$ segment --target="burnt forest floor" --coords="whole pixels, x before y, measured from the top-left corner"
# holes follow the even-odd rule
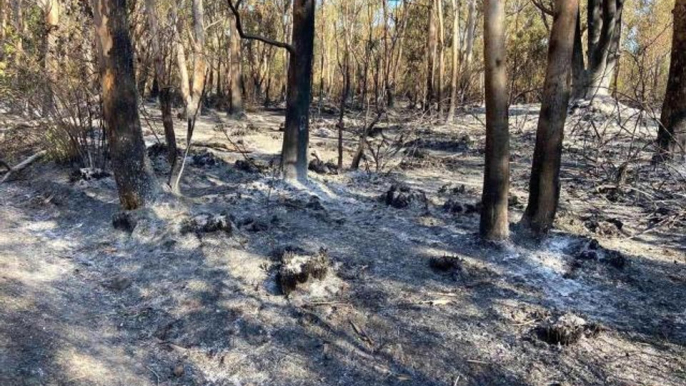
[[[400,109],[381,121],[370,140],[375,156],[368,156],[360,170],[334,174],[333,165],[317,164],[307,185],[287,184],[273,177],[281,144],[282,109],[250,111],[246,120],[236,121],[209,109],[199,119],[179,198],[164,198],[149,208],[131,214],[115,229],[113,222],[120,212],[113,178],[70,179],[72,169],[49,162],[36,165],[13,182],[0,185],[0,385],[104,385],[532,385],[685,385],[686,381],[686,224],[683,210],[686,169],[683,164],[651,164],[650,141],[657,127],[644,113],[607,103],[603,108],[581,106],[572,110],[567,129],[562,172],[563,193],[555,231],[545,241],[531,241],[515,229],[526,201],[538,106],[515,106],[511,112],[512,152],[511,243],[485,246],[477,237],[484,141],[484,108],[465,108],[449,126]],[[279,287],[278,272],[284,249],[301,255],[326,256],[330,271],[323,280],[313,279],[285,297]],[[337,138],[335,114],[314,110],[310,144],[322,160],[335,162]],[[161,138],[161,120],[151,103],[146,136],[154,166],[164,180],[169,166],[152,130]],[[226,231],[186,232],[190,220],[204,214],[231,220]],[[365,116],[351,114],[346,120],[345,165],[349,165]],[[574,321],[567,331],[554,331],[560,319]],[[179,144],[185,141],[185,124],[176,121]],[[389,188],[398,187],[387,202]]]

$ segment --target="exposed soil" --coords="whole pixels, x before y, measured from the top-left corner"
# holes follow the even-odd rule
[[[20,180],[0,185],[0,385],[217,385],[577,385],[685,385],[686,376],[686,221],[677,210],[681,180],[664,178],[662,167],[650,166],[647,150],[621,172],[622,151],[642,148],[655,132],[652,122],[629,138],[593,133],[589,122],[616,114],[583,108],[570,117],[562,176],[564,188],[556,231],[545,241],[532,241],[516,232],[508,245],[483,245],[476,236],[483,156],[483,108],[464,110],[454,125],[430,125],[397,115],[371,141],[385,156],[378,171],[372,156],[362,163],[369,169],[339,174],[312,172],[308,186],[290,185],[272,177],[281,144],[281,111],[252,112],[244,122],[229,120],[210,111],[196,125],[195,147],[189,159],[180,198],[163,198],[148,209],[121,215],[112,176],[85,179],[64,166],[40,163],[22,174]],[[511,215],[514,224],[524,211],[538,106],[512,108],[513,176]],[[282,263],[309,255],[330,266],[293,290],[282,291],[279,278]],[[314,118],[311,143],[324,163],[335,161],[337,135],[334,115]],[[641,117],[624,108],[609,132],[619,133]],[[168,171],[163,148],[151,152],[161,178]],[[650,191],[641,184],[619,184],[611,178],[618,173],[657,187]],[[346,166],[358,139],[346,132]],[[603,151],[590,144],[594,136],[611,137]],[[403,130],[406,145],[394,151],[390,145]],[[361,120],[350,118],[345,126],[359,131]],[[179,142],[184,143],[183,123],[177,122]],[[683,164],[668,167],[686,175]],[[145,140],[156,143],[149,129]],[[226,129],[230,144],[217,124]]]

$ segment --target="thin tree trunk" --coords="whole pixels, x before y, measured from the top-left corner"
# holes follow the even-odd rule
[[[230,23],[229,48],[229,103],[227,112],[230,116],[241,119],[245,116],[245,111],[243,101],[241,84],[242,74],[242,65],[241,44],[240,37],[236,28],[235,18],[231,18]]]
[[[617,59],[621,29],[621,18],[624,0],[604,0],[602,4],[602,18],[598,17],[599,0],[589,0],[589,61],[587,75],[586,98],[591,100],[597,95],[609,95],[609,86],[613,76]],[[598,36],[598,24],[601,24],[600,31]]]
[[[343,132],[345,124],[344,120],[346,105],[346,103],[349,97],[351,84],[351,65],[350,61],[351,41],[351,29],[349,23],[349,7],[348,3],[345,3],[344,8],[344,16],[345,20],[343,21],[344,31],[344,40],[345,48],[342,69],[341,67],[344,84],[341,96],[340,105],[340,109],[338,127],[338,172],[341,173],[343,169]],[[359,165],[359,160],[357,165],[352,165],[355,170]],[[337,46],[338,48],[338,40],[336,40]]]
[[[176,37],[177,43],[177,59],[181,81],[181,88],[185,103],[185,112],[187,123],[186,145],[185,154],[183,158],[175,180],[172,186],[173,193],[180,193],[180,184],[185,165],[186,159],[190,150],[195,124],[196,117],[199,113],[201,108],[200,104],[205,85],[205,81],[207,66],[204,50],[205,43],[204,20],[204,9],[203,0],[193,0],[192,5],[193,27],[193,40],[192,44],[193,56],[193,77],[189,78],[185,52],[180,36],[183,29],[183,23],[179,19],[177,23]],[[172,170],[172,179],[174,174],[174,170]]]
[[[476,28],[476,0],[468,0],[468,13],[465,49],[463,62],[461,87],[462,91],[462,102],[464,103],[469,94],[469,90],[471,78],[473,54]]]
[[[429,4],[429,29],[427,37],[427,67],[426,90],[424,101],[424,110],[429,112],[434,99],[435,69],[436,43],[436,29],[434,12],[435,12],[435,0],[430,0]]]
[[[192,43],[194,58],[192,85],[191,87],[192,93],[191,105],[193,109],[192,113],[195,117],[200,106],[201,99],[205,86],[207,66],[207,61],[205,55],[205,43],[204,10],[203,0],[192,0],[193,27],[194,38]]]
[[[552,228],[560,196],[560,173],[563,137],[570,95],[570,80],[576,21],[578,13],[578,0],[556,0],[555,14],[549,45],[547,70],[543,93],[543,100],[538,125],[537,136],[530,182],[530,193],[527,207],[521,222],[524,227],[536,234],[545,234]]]
[[[325,81],[324,74],[326,51],[325,33],[324,29],[325,29],[326,18],[325,9],[325,0],[321,0],[322,14],[321,26],[320,27],[322,32],[320,39],[320,45],[318,48],[320,52],[320,64],[319,75],[320,79],[319,88],[319,96],[318,109],[320,115],[321,111],[323,102],[325,86]]]
[[[661,116],[661,124],[658,135],[658,144],[662,155],[668,158],[686,158],[686,0],[677,0],[673,13],[674,21],[670,68],[666,93]]]
[[[7,4],[8,0],[0,0],[0,42],[3,42],[0,46],[0,59],[4,59],[4,41],[6,37],[7,31],[7,24],[8,8]]]
[[[443,4],[443,0],[436,0],[436,4],[438,17],[438,62],[437,94],[438,106],[438,119],[442,119],[444,112],[444,89],[445,67],[445,38]]]
[[[341,96],[339,117],[338,126],[338,168],[339,174],[343,169],[343,132],[345,124],[344,119],[346,104],[348,97],[350,86],[350,74],[349,49],[346,44],[346,51],[344,55],[344,84],[343,91]]]
[[[169,78],[165,64],[165,60],[159,40],[160,33],[157,12],[155,6],[155,0],[146,0],[145,5],[145,9],[152,38],[150,40],[157,84],[160,89],[159,94],[159,99],[165,136],[165,140],[167,147],[167,158],[173,172],[177,159],[177,146],[172,113],[171,86],[168,82]]]
[[[153,79],[153,80],[150,91],[150,98],[154,99],[158,99],[159,97],[159,89],[160,91],[157,75],[155,72]]]
[[[20,66],[24,53],[23,49],[23,45],[24,35],[26,31],[26,24],[23,19],[24,18],[23,13],[23,0],[13,0],[13,25],[15,32],[17,35],[17,40],[15,44],[15,50],[14,59],[15,65]]]
[[[487,240],[503,240],[509,238],[508,201],[510,166],[508,119],[508,104],[505,37],[505,0],[484,0],[484,26],[485,85],[486,101],[486,124],[487,128],[485,158],[485,168],[482,200],[483,206],[481,215],[480,230],[481,237]]]
[[[52,88],[56,77],[55,72],[58,65],[56,59],[56,53],[55,53],[57,42],[56,30],[58,29],[60,12],[59,2],[55,0],[48,0],[44,2],[45,25],[43,48],[43,69],[47,80],[45,90],[43,105],[43,115],[46,116],[53,110],[54,105]]]
[[[574,43],[572,58],[572,77],[573,93],[574,99],[583,98],[584,89],[585,64],[584,60],[582,39],[581,22],[581,10],[578,8],[575,28]]]
[[[452,0],[453,12],[453,31],[452,54],[452,65],[451,88],[451,92],[450,105],[446,123],[453,123],[455,117],[458,93],[459,68],[460,66],[460,49],[461,51],[459,34],[460,26],[460,0]]]
[[[316,0],[293,0],[293,24],[292,45],[295,51],[290,57],[288,76],[288,82],[286,116],[285,130],[282,153],[282,173],[286,180],[296,180],[307,181],[309,133],[309,110],[311,98],[311,86],[315,20],[315,6]]]
[[[388,107],[392,108],[394,104],[394,101],[391,88],[390,71],[392,56],[389,46],[389,41],[388,0],[382,0],[383,30],[383,45],[384,49],[383,64],[383,87],[385,99]],[[398,26],[396,26],[396,34],[397,32]]]
[[[121,204],[125,210],[138,209],[153,200],[158,188],[158,184],[150,163],[146,156],[146,150],[139,117],[133,59],[133,51],[129,35],[127,15],[127,0],[93,0],[92,5],[100,70],[104,119],[106,123],[112,164]]]

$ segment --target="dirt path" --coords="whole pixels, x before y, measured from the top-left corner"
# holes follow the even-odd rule
[[[0,385],[150,385],[149,376],[140,359],[141,348],[122,345],[123,337],[117,324],[118,302],[114,295],[98,281],[105,278],[93,277],[86,260],[75,260],[75,253],[81,246],[98,239],[97,234],[92,234],[92,240],[83,240],[80,231],[68,228],[50,209],[26,210],[44,207],[45,197],[19,187],[3,187],[0,208],[0,318],[0,369]],[[82,221],[69,224],[73,228],[89,226]],[[84,218],[93,213],[82,207]],[[96,217],[102,219],[107,213],[102,213]]]

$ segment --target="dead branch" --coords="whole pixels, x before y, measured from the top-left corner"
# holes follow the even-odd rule
[[[554,11],[552,7],[553,6],[547,6],[540,0],[532,0],[532,3],[542,12],[550,16],[554,16]]]
[[[243,0],[237,0],[235,5],[232,0],[227,0],[228,5],[230,9],[234,16],[235,20],[236,28],[239,34],[242,39],[251,40],[255,40],[260,41],[266,44],[286,49],[289,53],[294,55],[296,54],[295,49],[292,45],[282,42],[274,40],[261,36],[252,34],[248,34],[244,32],[242,25],[241,18],[238,10]]]
[[[33,163],[47,154],[47,151],[43,150],[31,156],[22,162],[13,167],[8,168],[8,171],[0,181],[0,185],[1,184],[7,181],[11,175],[15,174],[21,171],[29,166]],[[2,164],[6,167],[9,166],[5,163]]]
[[[377,114],[373,120],[369,124],[365,126],[362,134],[359,141],[358,148],[356,152],[352,162],[351,169],[355,170],[359,168],[359,164],[364,155],[364,149],[367,143],[367,137],[376,125],[378,123],[379,123],[383,115],[384,111],[378,108]]]

